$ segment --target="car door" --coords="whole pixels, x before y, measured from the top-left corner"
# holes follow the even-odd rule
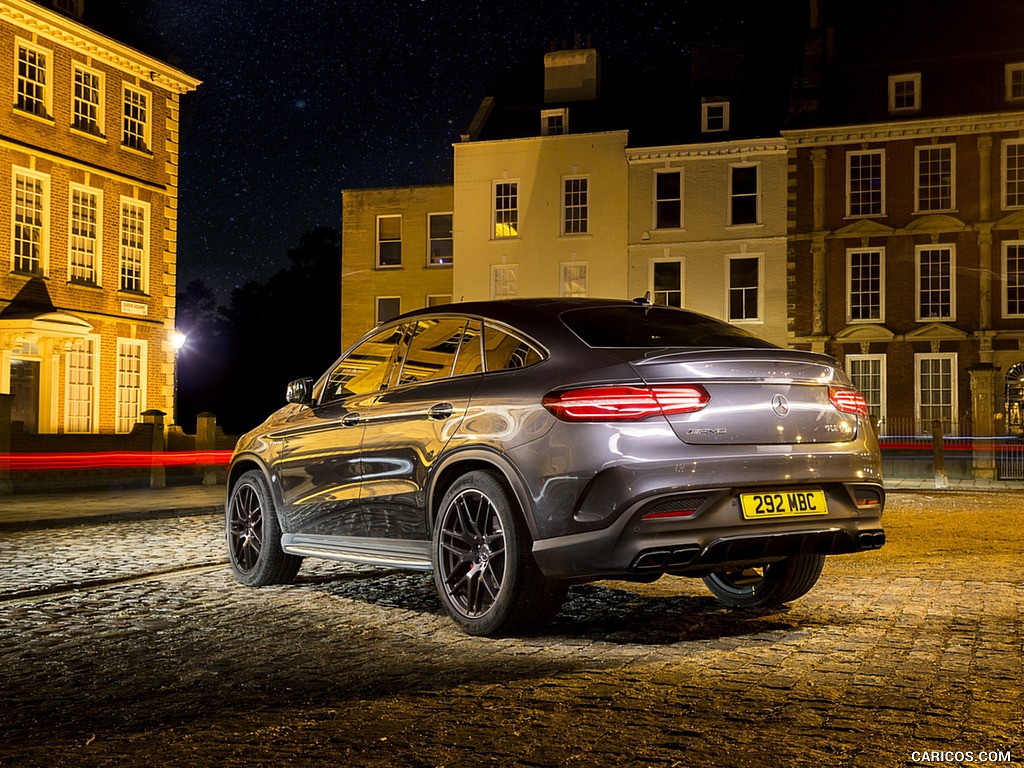
[[[480,323],[456,316],[418,318],[408,329],[400,359],[394,364],[391,385],[379,394],[365,423],[361,455],[363,471],[361,490],[361,505],[370,536],[379,539],[427,540],[431,537],[426,521],[425,485],[431,469],[447,443],[458,430],[481,376]]]
[[[359,506],[359,487],[363,472],[359,454],[366,418],[390,376],[405,326],[395,325],[376,332],[343,356],[320,382],[312,405],[297,410],[270,437],[281,441],[277,468],[284,505],[282,510],[283,526],[286,533],[301,533],[334,536],[366,536],[366,528]]]

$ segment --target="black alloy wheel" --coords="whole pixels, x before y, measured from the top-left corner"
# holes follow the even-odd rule
[[[262,473],[257,470],[250,470],[241,477],[232,492],[227,510],[226,527],[229,561],[233,571],[238,580],[249,586],[262,586],[289,582],[301,567],[302,558],[285,553],[280,547],[280,528],[270,492]]]
[[[543,576],[534,562],[530,549],[530,537],[513,496],[495,473],[474,470],[456,481],[444,496],[435,527],[432,550],[435,582],[444,607],[453,620],[467,633],[477,635],[495,635],[513,633],[550,620],[557,612],[566,594],[566,585]]]
[[[732,607],[749,608],[758,608],[779,605],[796,599],[807,593],[817,582],[825,562],[825,555],[808,554],[792,556],[763,566],[734,571],[715,572],[703,578],[704,583],[720,601]]]

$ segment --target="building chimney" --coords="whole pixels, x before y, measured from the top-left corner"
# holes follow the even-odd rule
[[[600,65],[598,51],[593,48],[577,48],[569,50],[557,50],[546,54],[544,58],[544,103],[552,103],[596,100],[599,94]]]

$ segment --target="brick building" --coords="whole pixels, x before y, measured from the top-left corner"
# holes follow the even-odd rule
[[[814,16],[790,128],[782,133],[789,147],[789,307],[791,344],[837,355],[866,396],[884,434],[928,433],[937,420],[945,433],[1002,434],[1022,433],[1020,380],[1024,371],[1024,43],[1018,34],[1024,19],[979,13],[974,31],[984,43],[958,29],[947,16],[898,18],[899,9],[890,9],[895,18],[864,13],[847,19]],[[870,45],[882,27],[901,46]]]
[[[145,409],[172,412],[175,361],[173,343],[175,300],[179,98],[199,85],[196,79],[87,27],[81,20],[82,2],[40,3],[12,0],[0,4],[0,92],[6,94],[8,107],[0,108],[0,240],[8,254],[0,268],[0,394],[11,394],[12,420],[33,433],[109,433],[130,431]]]

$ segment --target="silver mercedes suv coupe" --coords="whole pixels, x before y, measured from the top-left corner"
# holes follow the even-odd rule
[[[884,502],[879,453],[864,400],[832,357],[783,349],[711,317],[648,303],[583,299],[527,299],[456,304],[411,312],[370,331],[317,380],[299,379],[288,385],[287,405],[238,442],[229,471],[226,528],[231,566],[238,579],[251,587],[288,582],[306,557],[432,571],[441,603],[457,625],[470,634],[497,635],[523,631],[554,618],[571,583],[606,579],[652,581],[665,574],[700,577],[719,599],[732,607],[761,607],[792,601],[813,588],[827,556],[876,549],[886,541],[881,521]]]

